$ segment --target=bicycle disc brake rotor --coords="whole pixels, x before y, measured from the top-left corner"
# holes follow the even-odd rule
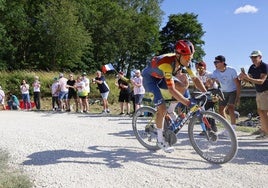
[[[175,144],[177,142],[177,138],[176,134],[172,131],[168,129],[166,130],[165,130],[163,134],[164,134],[165,140],[167,142],[171,145],[170,146]]]

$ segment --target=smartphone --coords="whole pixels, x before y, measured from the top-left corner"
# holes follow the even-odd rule
[[[244,73],[245,73],[245,69],[243,68],[241,68],[241,72]]]

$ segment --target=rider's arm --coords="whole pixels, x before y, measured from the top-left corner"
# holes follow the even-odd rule
[[[205,92],[207,91],[203,83],[194,73],[190,68],[186,68],[187,71],[193,82],[197,89],[201,91],[201,92]]]

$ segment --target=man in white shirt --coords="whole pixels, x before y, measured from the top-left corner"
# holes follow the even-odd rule
[[[68,98],[68,88],[67,86],[66,88],[68,79],[64,77],[63,73],[60,73],[58,83],[59,81],[59,101],[60,109],[58,110],[64,111],[62,110],[66,107]]]

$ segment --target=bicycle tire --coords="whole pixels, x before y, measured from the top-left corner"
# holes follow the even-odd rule
[[[145,107],[140,107],[135,113],[133,116],[132,121],[132,126],[134,134],[137,139],[140,143],[142,145],[149,150],[151,150],[155,151],[160,149],[157,145],[157,137],[156,126],[155,121],[156,109],[148,106],[143,106]]]
[[[189,139],[191,144],[194,149],[201,157],[209,162],[216,164],[222,164],[230,161],[236,156],[238,148],[238,143],[236,135],[233,129],[229,123],[220,115],[214,112],[210,111],[201,111],[200,113],[206,118],[210,118],[215,120],[215,124],[218,130],[216,134],[210,131],[206,131],[209,136],[208,137],[200,134],[202,130],[200,123],[200,117],[196,114],[192,117],[189,123],[188,128]],[[226,136],[218,134],[225,130]]]

